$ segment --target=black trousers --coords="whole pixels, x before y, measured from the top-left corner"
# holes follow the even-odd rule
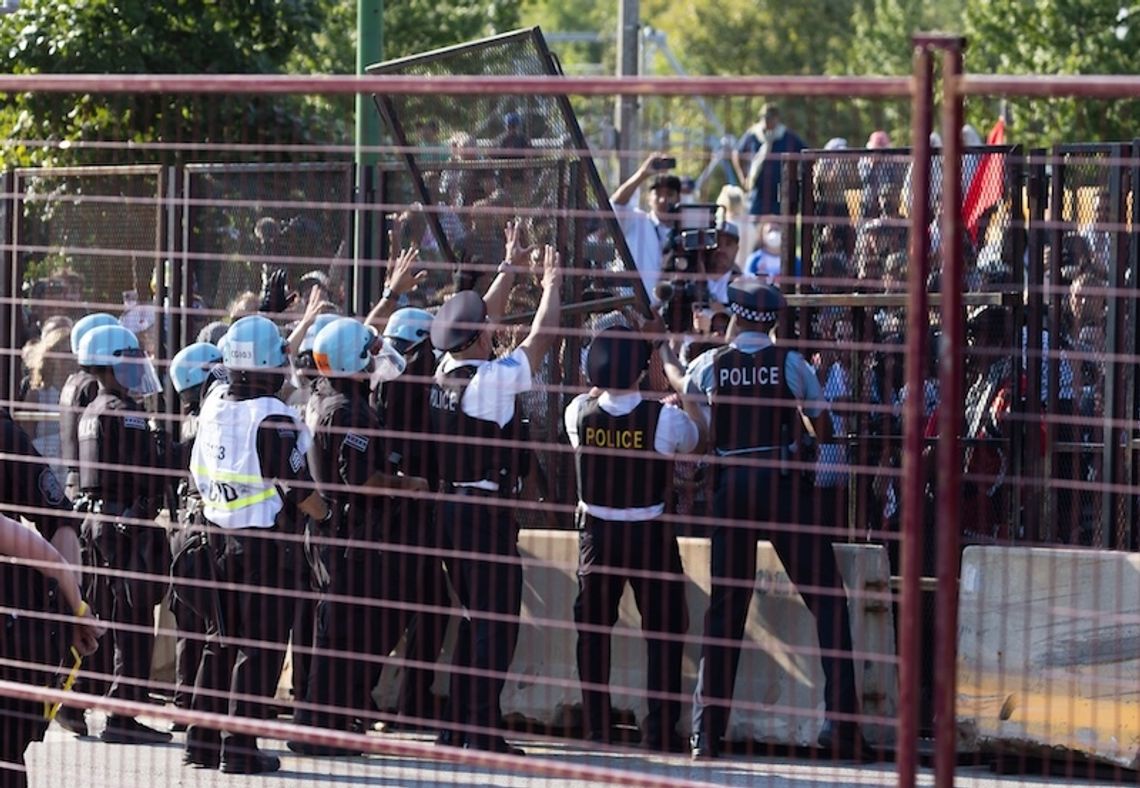
[[[460,552],[460,557],[448,557],[446,561],[449,576],[469,621],[469,626],[461,625],[453,665],[450,694],[450,719],[469,741],[477,742],[502,726],[500,698],[517,643],[523,576],[517,545],[518,529],[507,501],[497,495],[465,491],[463,500],[447,500],[440,504],[439,518],[445,529],[446,548]]]
[[[207,621],[207,637],[198,672],[192,706],[195,711],[259,719],[268,717],[282,667],[286,645],[294,618],[294,592],[297,587],[299,546],[297,542],[284,540],[276,529],[250,529],[227,532],[212,538],[218,557],[219,599],[222,621]],[[193,748],[217,742],[218,732],[192,725],[187,738],[187,746]],[[251,750],[257,745],[253,736],[229,735],[226,749]]]
[[[613,722],[609,684],[611,664],[611,629],[618,621],[620,601],[627,581],[632,588],[641,617],[648,648],[647,691],[648,714],[642,725],[643,740],[662,743],[675,734],[681,708],[680,701],[683,639],[688,627],[684,574],[674,527],[664,522],[627,522],[603,521],[585,514],[579,539],[578,593],[574,607],[575,622],[578,626],[577,663],[582,689],[585,734],[607,738]]]
[[[85,665],[85,672],[96,674],[87,687],[110,697],[136,702],[147,702],[154,645],[154,609],[167,596],[170,556],[166,535],[156,526],[120,525],[109,520],[106,515],[95,515],[84,524],[84,531],[90,534],[91,555],[89,559],[97,571],[88,582],[89,602],[97,615],[109,624],[109,629],[93,659]],[[132,574],[146,574],[147,578],[133,577]]]
[[[791,520],[794,502],[791,476],[782,477],[778,470],[749,467],[726,467],[719,472],[712,510],[718,522],[711,536],[711,565],[712,585],[692,717],[694,734],[703,734],[715,745],[726,731],[739,662],[741,639],[755,588],[757,539],[769,538],[816,620],[826,682],[824,696],[828,712],[856,714],[858,707],[851,650],[850,622],[845,593],[829,539],[798,530]],[[780,523],[783,528],[757,529],[755,521]]]
[[[175,651],[175,677],[176,681],[173,701],[177,708],[190,709],[198,669],[200,664],[207,628],[206,621],[195,611],[181,601],[175,594],[171,593],[168,599],[168,606],[175,619],[177,632]],[[176,555],[181,548],[188,531],[182,526],[171,535],[171,554]]]
[[[307,698],[308,708],[301,719],[316,726],[344,730],[350,729],[355,718],[376,718],[372,695],[386,659],[409,627],[418,632],[415,648],[432,655],[423,662],[434,662],[442,647],[447,615],[441,611],[447,604],[446,583],[438,556],[427,556],[421,548],[432,541],[425,529],[417,528],[419,511],[399,505],[378,508],[373,517],[350,532],[355,546],[326,551],[330,579],[329,598],[318,603],[317,654],[312,663]],[[408,679],[430,682],[431,668],[410,673]],[[418,615],[414,607],[421,605],[442,609],[439,614]]]
[[[436,701],[431,690],[435,675],[434,666],[440,657],[449,623],[451,601],[446,573],[440,551],[445,541],[435,515],[435,505],[426,501],[408,499],[401,504],[402,515],[394,521],[397,533],[392,533],[388,540],[411,546],[415,552],[406,553],[406,563],[412,574],[409,578],[415,590],[411,599],[424,610],[413,611],[406,630],[405,657],[408,663],[398,703],[401,714],[413,721],[422,722],[437,718]]]
[[[46,615],[59,616],[65,612],[55,583],[28,566],[17,563],[0,568],[0,604],[22,612],[0,614],[0,679],[35,686],[56,686],[69,641],[70,630],[60,623],[46,619]],[[42,703],[0,696],[0,788],[24,788],[27,784],[24,762],[25,751],[32,742],[41,740],[48,726]]]

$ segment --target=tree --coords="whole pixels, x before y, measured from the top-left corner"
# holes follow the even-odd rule
[[[13,74],[62,73],[241,73],[278,74],[295,47],[320,26],[315,0],[166,0],[160,3],[126,3],[113,0],[25,0],[15,12],[0,18],[0,70]],[[10,97],[0,112],[0,130],[8,140],[70,142],[70,149],[10,145],[5,148],[8,163],[61,163],[115,160],[117,155],[81,149],[73,143],[85,141],[243,142],[247,143],[298,142],[322,138],[323,123],[304,112],[304,105],[294,97],[72,94],[27,93]]]
[[[966,0],[966,29],[969,41],[966,59],[966,68],[977,73],[1029,74],[1140,74],[1140,14],[1123,8],[1120,0],[1039,0],[1033,4],[1017,0]],[[1132,101],[1055,100],[1014,100],[1011,133],[1012,140],[1031,146],[1058,142],[1131,140],[1140,124],[1140,109]],[[993,103],[970,101],[967,113],[980,124],[990,125],[996,113]]]

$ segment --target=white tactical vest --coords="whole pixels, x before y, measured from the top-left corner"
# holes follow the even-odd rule
[[[271,416],[287,416],[293,423],[298,435],[296,450],[298,467],[303,462],[311,440],[311,434],[292,409],[276,398],[267,396],[249,400],[235,401],[223,398],[228,386],[216,386],[203,403],[198,420],[198,430],[191,456],[191,473],[202,499],[206,518],[219,527],[233,529],[273,527],[276,516],[283,506],[275,479],[263,478],[257,448],[259,429],[262,421]]]

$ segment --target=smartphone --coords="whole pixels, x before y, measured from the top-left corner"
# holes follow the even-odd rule
[[[670,170],[676,168],[677,165],[676,158],[672,157],[660,157],[655,159],[652,165],[652,170]]]

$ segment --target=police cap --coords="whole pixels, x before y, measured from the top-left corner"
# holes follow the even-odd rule
[[[768,323],[776,321],[779,313],[786,305],[784,297],[779,289],[756,277],[741,277],[730,283],[728,290],[730,312],[746,321],[757,323]]]
[[[627,327],[618,325],[607,328],[599,332],[591,342],[587,352],[586,369],[589,382],[595,386],[607,389],[631,389],[649,364],[652,351],[650,344],[639,334]]]
[[[431,342],[435,348],[444,352],[451,352],[464,349],[476,340],[487,317],[486,306],[481,296],[473,290],[465,290],[457,293],[440,307],[431,325]]]

